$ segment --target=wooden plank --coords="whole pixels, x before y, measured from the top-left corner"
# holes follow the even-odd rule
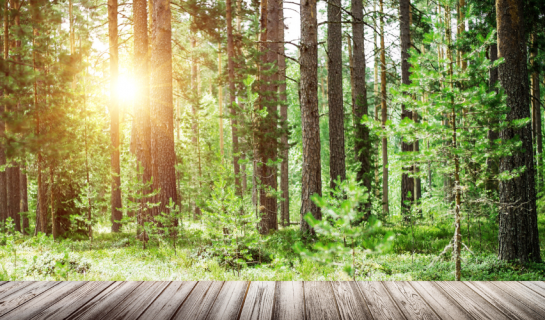
[[[305,311],[306,319],[311,320],[315,319],[334,320],[340,319],[340,315],[337,308],[337,304],[335,300],[334,294],[329,281],[304,281]]]
[[[374,319],[379,320],[385,319],[390,320],[405,319],[405,317],[391,298],[386,289],[380,282],[357,282],[361,293],[365,300]]]
[[[214,303],[218,294],[223,286],[223,282],[215,282],[208,281],[204,282],[199,282],[192,292],[172,319],[178,319],[205,320]]]
[[[109,312],[125,299],[132,291],[138,287],[143,282],[130,281],[126,282],[116,282],[103,291],[68,317],[67,319],[90,319],[97,320],[106,317],[107,319]]]
[[[0,281],[0,286],[4,285],[5,284],[9,282],[7,281]]]
[[[67,317],[111,285],[114,283],[112,282],[99,282],[92,281],[90,282],[86,282],[84,286],[80,287],[71,293],[55,303],[46,309],[43,310],[32,318],[34,320],[42,320],[63,319]]]
[[[454,320],[473,319],[473,317],[439,286],[431,282],[424,282],[417,281],[409,283],[422,298],[435,312],[441,319],[450,319]]]
[[[242,320],[271,320],[273,308],[275,291],[276,286],[274,281],[251,281],[244,303],[240,318]]]
[[[190,294],[195,287],[197,283],[196,281],[173,281],[168,286],[146,310],[139,318],[139,320],[164,319],[169,319],[174,315]]]
[[[218,295],[214,304],[207,317],[207,319],[213,320],[218,319],[233,320],[237,320],[242,309],[242,305],[244,301],[249,283],[245,281],[228,281],[230,282],[225,282]]]
[[[29,319],[36,315],[43,310],[47,308],[71,293],[75,290],[83,286],[86,282],[74,282],[71,281],[67,282],[61,282],[46,292],[39,295],[26,303],[22,304],[8,312],[4,313],[0,318],[5,319],[11,319],[15,320],[22,319]]]
[[[169,282],[163,281],[149,281],[143,283],[134,290],[119,304],[109,313],[107,318],[112,320],[129,319],[137,319],[146,309],[161,293],[169,284]]]
[[[382,282],[390,294],[390,295],[407,319],[436,320],[441,320],[428,305],[410,285],[408,282],[389,282]]]
[[[304,301],[304,288],[302,282],[277,282],[275,291],[274,300],[273,315],[272,319],[277,320],[301,320],[305,318]]]
[[[531,289],[542,296],[545,296],[545,284],[544,282],[534,281],[521,281],[523,282],[518,282],[525,286]]]
[[[59,284],[59,282],[34,282],[29,285],[24,287],[19,290],[15,291],[13,294],[7,295],[4,298],[0,299],[0,316],[1,316],[7,313],[11,310],[23,304]]]
[[[437,283],[440,287],[452,297],[470,313],[475,319],[492,320],[499,319],[497,320],[508,319],[510,318],[488,302],[482,297],[462,282],[442,281]]]
[[[15,282],[9,282],[0,288],[0,300],[1,300],[19,290],[34,283],[36,283],[32,281],[19,281]]]
[[[545,315],[545,297],[537,294],[534,291],[519,283],[514,281],[509,281],[505,282],[490,282],[494,285],[498,287],[505,292],[525,304],[531,309],[541,315]]]
[[[372,320],[373,318],[365,301],[361,295],[357,285],[355,282],[335,281],[330,283],[331,284],[341,319],[345,320],[352,319],[361,319],[365,320],[369,319]]]
[[[495,307],[512,319],[523,319],[527,320],[534,319],[539,319],[539,314],[537,314],[522,303],[504,292],[500,289],[489,282],[464,282],[468,287],[477,293]]]

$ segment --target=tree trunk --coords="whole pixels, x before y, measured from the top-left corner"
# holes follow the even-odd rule
[[[3,232],[4,223],[8,216],[7,195],[7,175],[5,171],[0,171],[0,230]],[[4,15],[3,16],[4,37],[3,56],[4,60],[7,60],[9,56],[9,22],[8,1],[5,1],[3,10]],[[0,138],[0,167],[6,165],[5,142],[4,140]],[[5,135],[5,123],[3,117],[0,117],[0,137]],[[1,105],[0,108],[0,112],[5,112],[5,106]],[[8,68],[7,63],[5,68]]]
[[[52,164],[49,168],[50,178],[50,197],[51,213],[52,231],[53,239],[55,240],[59,237],[58,223],[56,214],[55,201],[54,194],[55,196],[54,187],[54,171],[53,166]]]
[[[21,230],[19,210],[20,208],[20,184],[19,177],[20,171],[18,166],[14,165],[6,168],[7,182],[7,190],[8,216],[13,219],[13,222],[15,226],[15,230],[20,232]],[[12,164],[16,164],[13,161]]]
[[[120,150],[119,113],[117,85],[118,79],[118,42],[117,15],[118,5],[117,0],[108,0],[108,14],[109,36],[110,68],[110,106],[109,110],[110,116],[111,156],[111,172],[112,176],[111,187],[111,210],[112,232],[120,232],[121,223],[116,222],[122,219],[122,213],[120,209],[122,206],[121,197],[120,160]]]
[[[195,53],[191,62],[191,86],[193,98],[192,99],[192,129],[193,133],[192,138],[192,142],[194,149],[195,154],[199,155],[197,158],[198,180],[198,186],[200,191],[201,184],[200,163],[199,140],[199,104],[200,100],[198,74],[199,74],[198,65],[195,59]],[[194,219],[196,220],[201,214],[201,209],[193,199],[194,209]],[[191,47],[194,54],[196,46],[196,40],[194,34],[191,40]],[[196,184],[193,175],[193,183]]]
[[[136,87],[136,96],[134,100],[135,120],[133,123],[136,125],[136,156],[142,171],[142,183],[148,183],[152,180],[151,138],[150,107],[149,95],[150,91],[149,57],[148,53],[149,43],[148,38],[147,4],[146,0],[133,0],[134,40],[134,68]],[[149,221],[149,211],[146,207],[146,203],[153,199],[143,198],[142,197],[137,219],[140,226],[143,226],[146,221]],[[143,193],[148,194],[152,192],[151,188],[144,188]]]
[[[408,85],[411,83],[410,78],[410,65],[408,61],[411,42],[410,35],[410,0],[400,0],[400,28],[401,50],[401,83]],[[404,167],[403,170],[401,184],[401,202],[402,214],[407,215],[409,214],[415,199],[415,193],[414,178],[409,176],[408,172],[413,170],[413,166],[409,167]],[[414,151],[413,143],[402,140],[401,147],[401,152],[407,152]],[[401,118],[402,120],[406,118],[412,119],[413,115],[411,111],[407,110],[404,105],[401,105]],[[410,219],[406,216],[405,216],[405,219]]]
[[[160,203],[157,213],[167,213],[167,206],[170,200],[177,204],[176,177],[175,167],[176,159],[174,144],[173,116],[172,77],[171,18],[170,1],[153,0],[153,35],[151,62],[151,111],[152,160],[154,189],[160,189],[157,199]]]
[[[539,170],[541,162],[541,155],[543,150],[542,141],[541,118],[540,86],[540,75],[536,59],[538,51],[537,39],[535,34],[532,34],[532,42],[533,46],[530,57],[530,62],[533,67],[533,71],[531,75],[531,94],[532,116],[533,140],[536,146],[535,150],[536,150],[535,161],[537,169],[536,172],[537,182],[537,187],[539,188],[542,178],[541,174]]]
[[[282,42],[285,40],[284,33],[285,27],[283,11],[283,0],[282,2],[282,6],[279,11],[280,16],[279,19],[278,32],[279,44],[278,67],[280,74],[279,78],[280,82],[279,91],[280,114],[283,131],[281,138],[282,157],[281,170],[281,188],[283,201],[281,203],[281,218],[283,227],[289,226],[290,222],[289,197],[289,164],[288,159],[289,155],[288,130],[288,108],[286,92],[286,74],[285,47]]]
[[[218,94],[219,116],[219,124],[220,146],[220,151],[223,163],[224,149],[223,126],[223,89],[221,81],[219,81],[218,90]],[[221,43],[218,43],[218,80],[221,80],[222,70],[221,46]]]
[[[518,136],[517,141],[522,141],[522,148],[511,155],[500,159],[500,172],[509,171],[523,167],[526,169],[517,177],[500,181],[499,241],[498,256],[500,260],[518,260],[523,263],[530,261],[541,262],[539,239],[537,224],[535,176],[531,123],[520,129],[510,127],[503,129],[500,133],[500,138],[505,142]],[[529,102],[529,86],[527,64],[526,37],[523,18],[524,6],[522,0],[496,0],[496,6],[499,56],[504,58],[506,62],[499,66],[499,78],[506,95],[506,101],[509,111],[505,121],[511,121],[530,117]]]
[[[24,168],[20,172],[20,207],[19,212],[24,213],[22,217],[22,233],[26,235],[28,235],[29,222],[28,215],[28,197],[27,180],[27,176],[25,172],[24,174]]]
[[[327,73],[329,85],[328,89],[329,125],[330,161],[330,188],[335,190],[337,178],[344,182],[346,178],[345,151],[344,126],[343,90],[342,71],[342,35],[341,12],[341,0],[329,0],[327,8],[328,23],[327,42],[328,51],[326,56],[328,60],[328,68]],[[361,7],[361,1],[359,3]]]
[[[371,189],[371,153],[369,137],[369,130],[367,126],[361,123],[362,117],[368,115],[367,89],[365,76],[366,74],[366,66],[364,42],[363,8],[363,4],[361,0],[352,0],[351,6],[354,22],[352,25],[353,43],[354,75],[354,103],[355,141],[355,148],[356,158],[360,165],[356,178],[369,192]],[[365,206],[364,220],[367,220],[371,212],[371,204],[369,201]]]
[[[315,219],[322,219],[321,209],[310,199],[314,194],[321,196],[322,192],[321,172],[319,115],[318,110],[317,87],[317,49],[318,45],[317,36],[317,5],[316,0],[302,0],[300,8],[301,24],[300,61],[300,91],[299,89],[302,127],[303,160],[302,177],[302,203],[300,212],[301,214],[301,231],[306,236],[314,236],[315,232],[310,226],[304,218],[307,213],[311,213]]]
[[[375,53],[374,56],[374,105],[375,121],[379,121],[379,113],[381,106],[381,102],[379,92],[378,78],[379,62],[379,55],[376,54],[379,52],[379,45],[376,32],[373,32],[373,40]],[[375,168],[375,196],[378,200],[380,196],[380,179],[379,168],[380,166],[378,154],[381,152],[378,149],[378,142],[377,144]],[[374,18],[376,22],[376,5],[377,1],[375,0],[373,4],[373,10],[375,11]]]
[[[380,55],[381,71],[381,101],[382,125],[384,129],[387,119],[387,104],[386,81],[386,62],[385,55],[384,20],[383,0],[380,0],[380,35],[381,51]],[[382,142],[382,154],[383,176],[383,192],[382,197],[383,215],[387,216],[389,212],[388,181],[388,158],[387,137],[383,135]]]

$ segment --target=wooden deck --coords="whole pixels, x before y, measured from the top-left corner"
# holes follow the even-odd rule
[[[488,319],[492,320],[509,319],[545,319],[545,282],[214,282],[202,281],[198,282],[0,282],[0,319],[188,319],[192,320],[207,319],[374,319]]]

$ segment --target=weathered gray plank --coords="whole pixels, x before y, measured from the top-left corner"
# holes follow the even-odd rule
[[[415,282],[410,282],[410,284],[435,312],[440,318],[446,320],[450,319],[454,320],[473,319],[473,317],[463,308],[456,302],[456,300],[449,295],[440,287],[431,282],[421,282],[417,281]]]
[[[128,282],[116,282],[103,291],[68,317],[67,319],[91,319],[95,320],[100,319],[108,315],[112,309],[116,307],[128,295],[143,282],[130,281]]]
[[[7,281],[0,281],[0,286],[4,285],[5,284],[9,282]]]
[[[537,314],[522,303],[504,292],[500,289],[489,282],[464,282],[468,287],[477,293],[495,307],[512,319],[523,319],[527,320],[534,319],[539,319],[539,315]]]
[[[207,319],[214,320],[218,319],[219,320],[225,319],[226,320],[236,320],[240,314],[249,283],[244,281],[228,281],[230,282],[225,282],[218,295],[214,304],[207,317]]]
[[[490,320],[494,320],[509,319],[509,317],[493,306],[482,297],[462,282],[443,281],[436,283],[446,292],[468,311],[475,319]]]
[[[272,318],[273,305],[275,292],[275,281],[251,281],[244,303],[240,318],[240,320],[271,320]]]
[[[330,282],[312,281],[306,281],[303,283],[304,287],[306,319],[311,320],[315,319],[334,320],[340,319],[340,317]]]
[[[441,320],[435,313],[413,288],[412,288],[408,282],[383,282],[383,284],[389,292],[391,296],[407,319],[437,320]]]
[[[75,290],[83,286],[86,282],[60,282],[60,283],[43,293],[11,310],[0,317],[2,319],[11,319],[15,320],[22,319],[30,319],[41,311],[47,308],[71,293]]]
[[[192,292],[175,315],[173,319],[179,319],[202,320],[206,318],[214,303],[218,294],[223,286],[223,282],[211,282],[207,281],[205,282],[199,282]]]
[[[386,289],[380,282],[357,282],[362,295],[366,301],[370,311],[374,318],[374,319],[379,320],[385,319],[390,320],[405,319],[405,317],[391,298]]]
[[[150,281],[143,283],[134,290],[105,317],[106,318],[111,320],[132,319],[138,318],[146,309],[159,295],[164,289],[168,286],[169,282],[161,281]]]
[[[59,282],[35,282],[31,284],[20,289],[9,295],[6,295],[4,298],[0,299],[0,316],[1,316],[41,294],[59,284]]]
[[[3,299],[8,296],[21,289],[34,283],[36,283],[33,281],[19,281],[15,282],[9,282],[4,285],[4,286],[0,287],[0,300]]]
[[[64,319],[88,302],[108,287],[114,283],[112,282],[97,282],[93,281],[91,282],[86,282],[84,286],[80,287],[52,305],[43,310],[32,318],[34,320],[43,320]]]
[[[274,297],[273,320],[300,320],[305,319],[304,300],[304,288],[302,282],[277,282]]]
[[[521,284],[531,289],[542,296],[545,296],[545,284],[544,282],[534,281],[522,281]]]
[[[333,281],[331,284],[341,319],[345,320],[352,319],[367,319],[372,320],[373,318],[368,308],[367,304],[361,295],[357,284],[353,282],[339,281]]]
[[[502,282],[491,282],[498,287],[508,294],[512,296],[527,305],[531,309],[537,313],[545,316],[545,297],[537,294],[534,291],[519,283],[514,281]]]
[[[146,310],[139,318],[139,320],[164,319],[169,319],[174,315],[190,294],[195,287],[197,283],[196,281],[173,281],[168,286]]]

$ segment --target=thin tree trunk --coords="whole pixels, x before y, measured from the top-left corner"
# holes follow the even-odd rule
[[[220,151],[223,162],[224,151],[224,147],[223,126],[223,88],[220,80],[218,87],[218,93],[219,115],[219,124],[220,146]],[[222,71],[221,45],[221,43],[218,43],[218,79],[221,79]]]
[[[235,89],[234,50],[234,45],[232,21],[232,4],[231,0],[226,0],[226,11],[227,33],[227,44],[228,66],[229,97],[229,102],[231,121],[230,119],[232,130],[232,144],[233,164],[235,179],[236,194],[242,197],[242,191],[240,177],[239,152],[239,148],[238,131],[237,127],[238,123],[237,118],[237,111],[235,107],[236,90]]]
[[[381,71],[381,91],[382,125],[384,129],[387,119],[387,104],[386,81],[386,65],[385,52],[384,29],[384,19],[383,0],[380,0],[380,35],[381,51],[380,55]],[[388,215],[389,211],[388,182],[388,158],[387,137],[383,135],[382,142],[382,154],[383,176],[383,192],[382,197],[383,215]]]
[[[28,197],[27,180],[27,176],[24,170],[25,170],[24,166],[20,172],[20,207],[19,212],[24,213],[22,217],[22,234],[28,235],[29,222],[28,213]]]
[[[301,4],[300,10],[301,18],[300,67],[300,91],[299,89],[301,111],[303,155],[301,204],[301,231],[306,236],[313,236],[315,232],[303,217],[310,212],[315,218],[321,220],[322,216],[321,209],[310,198],[317,193],[320,197],[322,193],[321,172],[319,116],[318,110],[317,87],[317,49],[318,45],[317,36],[317,5],[316,0],[304,0]]]
[[[519,129],[509,127],[501,130],[500,137],[502,141],[508,141],[516,137],[522,142],[522,147],[511,155],[500,158],[500,172],[509,171],[523,167],[526,169],[516,177],[500,181],[499,243],[498,256],[500,260],[518,260],[523,263],[530,261],[541,262],[537,218],[536,203],[535,174],[531,124],[530,123]],[[523,18],[524,4],[523,0],[497,0],[496,5],[499,58],[503,57],[506,62],[499,66],[499,78],[506,95],[506,103],[509,110],[505,121],[529,118],[530,90],[528,78],[527,61],[526,37]]]
[[[344,125],[343,87],[342,74],[342,35],[341,12],[341,0],[329,0],[327,8],[328,21],[327,44],[327,52],[328,68],[327,73],[329,86],[328,89],[329,125],[330,163],[329,167],[330,171],[330,188],[335,190],[337,178],[344,182],[346,178],[345,151]],[[359,3],[361,7],[361,1]]]
[[[0,178],[0,231],[4,232],[3,228],[6,220],[8,216],[7,195],[7,176],[5,171],[0,171]],[[8,1],[5,1],[3,11],[4,42],[3,51],[3,56],[4,60],[7,60],[9,56],[9,14]],[[2,138],[0,141],[0,167],[6,165],[5,142]],[[5,135],[5,123],[2,116],[0,118],[0,137]],[[5,112],[5,106],[1,104],[0,108],[0,112]],[[5,64],[5,68],[9,68],[7,64]],[[9,70],[3,70],[6,72]],[[2,96],[4,93],[2,91]]]
[[[375,52],[374,57],[374,102],[375,106],[374,109],[375,117],[375,121],[379,121],[379,111],[381,107],[381,102],[380,100],[378,80],[379,60],[379,55],[377,54],[379,51],[379,46],[376,32],[373,32],[373,40]],[[377,147],[376,153],[375,172],[375,196],[378,200],[380,196],[380,179],[379,170],[380,164],[378,155],[380,152]],[[376,5],[377,1],[375,0],[373,4],[373,8],[375,12],[376,12]],[[374,17],[376,22],[376,13],[375,13]]]
[[[53,239],[55,240],[59,237],[58,223],[56,214],[55,201],[54,194],[55,196],[54,187],[54,171],[53,166],[52,164],[49,168],[50,178],[50,197],[51,213],[52,231]]]
[[[109,36],[110,68],[110,106],[109,110],[110,116],[111,158],[111,172],[112,176],[111,187],[111,210],[112,232],[119,232],[122,225],[118,222],[122,217],[122,212],[119,210],[122,206],[121,197],[120,158],[120,150],[119,113],[117,85],[118,79],[118,41],[117,18],[118,5],[117,0],[108,0],[108,14]]]
[[[281,138],[282,157],[281,170],[281,188],[283,201],[281,203],[281,218],[283,226],[289,226],[290,222],[289,197],[289,170],[288,161],[289,157],[288,128],[288,108],[286,92],[286,73],[285,48],[282,42],[285,40],[284,33],[285,27],[283,9],[283,0],[279,13],[278,37],[281,44],[279,45],[278,66],[280,74],[279,78],[280,82],[279,91],[279,98],[281,122],[283,127],[283,132]]]
[[[191,61],[191,86],[193,98],[192,105],[192,129],[193,133],[192,138],[192,142],[194,149],[195,153],[199,154],[198,135],[198,130],[199,125],[198,121],[199,103],[200,97],[198,87],[198,70],[197,63],[194,57]],[[201,211],[199,207],[193,199],[194,213],[194,219],[196,220],[201,215]],[[191,40],[191,47],[193,52],[195,52],[196,44],[196,40],[194,35]],[[197,159],[197,168],[200,172],[200,156]],[[198,178],[199,189],[200,191],[200,182],[201,184],[200,173],[197,174]],[[196,185],[195,180],[195,176],[192,176],[193,184]]]
[[[160,189],[157,199],[160,204],[156,213],[168,213],[167,207],[170,200],[177,204],[176,177],[175,167],[176,159],[175,148],[174,148],[172,80],[171,16],[170,1],[153,0],[153,35],[151,62],[151,94],[150,98],[151,104],[151,123],[153,179],[155,189]]]
[[[541,160],[541,155],[543,150],[542,141],[541,118],[540,86],[540,75],[539,73],[536,59],[538,50],[536,34],[532,34],[532,41],[533,47],[530,56],[530,63],[534,68],[531,77],[531,91],[532,99],[531,97],[532,113],[532,124],[534,141],[536,145],[536,153],[535,158],[537,178],[537,187],[541,186],[542,177],[539,171]]]

